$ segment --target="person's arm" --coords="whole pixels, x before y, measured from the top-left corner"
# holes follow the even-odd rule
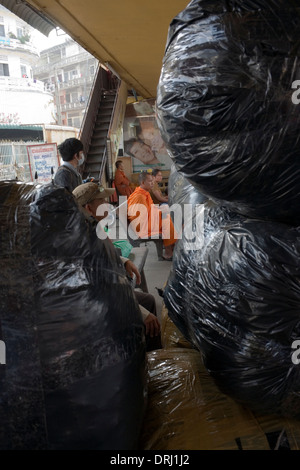
[[[142,314],[143,321],[145,325],[146,331],[146,335],[150,334],[149,335],[151,338],[155,336],[158,336],[160,332],[160,325],[159,321],[155,315],[149,312],[149,311],[139,304],[139,307]]]
[[[168,196],[163,196],[161,191],[159,190],[152,190],[152,192],[158,201],[163,202],[168,202]]]
[[[130,182],[126,176],[120,171],[116,171],[115,178],[115,185],[118,186],[127,186],[131,183]]]
[[[141,284],[141,276],[139,271],[136,265],[130,260],[121,256],[122,257],[120,257],[124,265],[126,271],[132,279],[134,274],[136,275],[136,284],[139,285]]]
[[[150,227],[149,222],[151,223],[150,215],[149,213],[151,208],[147,206],[147,202],[142,195],[137,195],[132,202],[128,202],[128,220],[130,223],[131,229],[134,230],[139,238],[147,238],[149,235],[149,231]]]
[[[67,190],[71,192],[75,189],[76,185],[76,183],[74,187],[74,184],[73,179],[71,171],[66,168],[60,168],[62,169],[58,169],[54,177],[54,183],[59,186],[66,188]]]
[[[125,186],[129,186],[130,182],[130,180],[125,176],[127,175],[123,174],[123,178],[122,182]]]

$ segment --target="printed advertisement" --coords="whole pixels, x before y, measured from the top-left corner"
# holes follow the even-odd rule
[[[159,168],[162,170],[170,170],[171,166],[171,161],[157,125],[155,113],[155,99],[150,99],[126,105],[126,110],[123,129],[124,149],[124,156],[132,156],[133,172],[136,173],[146,168]]]
[[[39,183],[47,183],[51,182],[52,176],[51,168],[54,175],[60,163],[57,151],[57,143],[48,143],[50,144],[28,145],[27,150],[30,170],[31,180],[32,182],[36,181]]]

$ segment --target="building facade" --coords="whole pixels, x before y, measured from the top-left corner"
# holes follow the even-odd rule
[[[39,58],[39,52],[30,38],[34,29],[0,4],[0,124],[10,124],[14,125],[23,124],[37,124],[41,123],[50,124],[55,124],[56,120],[53,94],[49,90],[45,89],[44,83],[36,79],[34,75],[33,69]]]
[[[56,109],[56,124],[64,126],[71,126],[80,128],[85,112],[98,65],[98,61],[74,41],[69,39],[63,43],[41,51],[39,61],[36,65],[33,70],[35,78],[44,83],[45,89],[51,92],[54,98]]]

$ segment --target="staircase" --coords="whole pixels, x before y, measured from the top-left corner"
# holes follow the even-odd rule
[[[101,96],[97,114],[90,142],[87,153],[87,156],[82,176],[84,180],[89,177],[93,178],[97,181],[101,181],[104,169],[106,168],[107,155],[106,150],[108,135],[117,92],[114,90],[102,90]]]

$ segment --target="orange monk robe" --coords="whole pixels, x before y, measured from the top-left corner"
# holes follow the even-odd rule
[[[121,195],[129,197],[131,193],[132,195],[133,190],[130,186],[130,181],[126,176],[123,170],[117,169],[115,175],[115,177],[114,182],[118,192]]]
[[[128,219],[132,227],[140,238],[157,237],[157,235],[162,235],[163,242],[164,246],[172,245],[177,241],[178,237],[169,214],[163,218],[161,210],[154,204],[149,192],[138,186],[128,199],[127,203],[128,211]]]

